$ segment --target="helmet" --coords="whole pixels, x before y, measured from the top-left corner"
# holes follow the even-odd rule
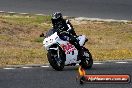
[[[56,20],[57,19],[62,19],[63,18],[61,13],[60,12],[56,12],[52,14],[52,19]]]

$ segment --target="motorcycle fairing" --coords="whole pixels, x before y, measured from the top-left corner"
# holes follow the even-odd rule
[[[66,59],[65,64],[66,65],[74,63],[77,63],[77,60],[78,50],[75,48],[76,47],[68,42],[64,43],[66,44],[60,44],[61,48],[62,48],[66,55]]]
[[[57,32],[55,32],[55,33],[48,37],[44,39],[43,44],[47,51],[48,50],[50,49],[50,45],[51,47],[54,43],[55,44],[59,45],[62,49],[63,50],[64,50],[66,57],[65,65],[72,64],[73,63],[77,63],[77,59],[78,51],[75,47],[75,46],[71,44],[67,41],[63,41],[62,38],[61,40],[57,34]],[[57,49],[59,48],[54,48],[54,50]]]

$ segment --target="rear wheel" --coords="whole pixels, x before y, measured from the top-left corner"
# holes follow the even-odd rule
[[[63,51],[61,51],[60,47],[59,49],[59,55],[58,57],[57,51],[53,50],[55,51],[49,51],[47,54],[48,60],[53,69],[57,70],[58,71],[64,70],[63,69],[65,65],[65,55]],[[54,52],[54,53],[53,54],[53,52]]]
[[[82,67],[82,68],[86,69],[90,69],[92,67],[93,63],[92,55],[91,54],[88,49],[84,48],[84,56],[83,54],[84,58],[82,58],[82,60],[80,64]]]

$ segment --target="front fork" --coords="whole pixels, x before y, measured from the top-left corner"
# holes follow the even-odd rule
[[[59,59],[60,57],[60,51],[58,47],[57,46],[58,50],[57,48],[57,55]]]
[[[56,50],[57,51],[57,55],[59,59],[60,57],[60,52],[59,47],[55,48],[50,48],[50,50]]]
[[[56,55],[55,54],[53,55],[58,64],[61,62],[61,58],[60,58],[60,50],[59,47],[56,48],[50,48],[50,50],[55,50],[56,51]],[[56,56],[57,55],[57,56]]]

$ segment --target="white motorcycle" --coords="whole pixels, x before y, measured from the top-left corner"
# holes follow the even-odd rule
[[[59,37],[59,33],[55,31],[53,30],[55,29],[50,29],[52,30],[49,30],[46,34],[45,36],[43,33],[39,36],[41,37],[45,37],[43,41],[43,45],[46,49],[48,52],[47,54],[48,60],[53,69],[58,70],[56,71],[60,71],[63,70],[64,66],[75,66],[77,64],[81,65],[84,69],[88,69],[92,67],[93,63],[92,55],[91,54],[88,49],[87,49],[84,47],[83,47],[87,41],[88,39],[84,36],[86,35],[82,35],[78,36],[80,46],[82,47],[83,53],[83,58],[80,58],[80,60],[77,59],[78,55],[78,50],[75,48],[76,47],[67,41],[67,37],[66,36],[62,36],[64,37],[62,38]]]

